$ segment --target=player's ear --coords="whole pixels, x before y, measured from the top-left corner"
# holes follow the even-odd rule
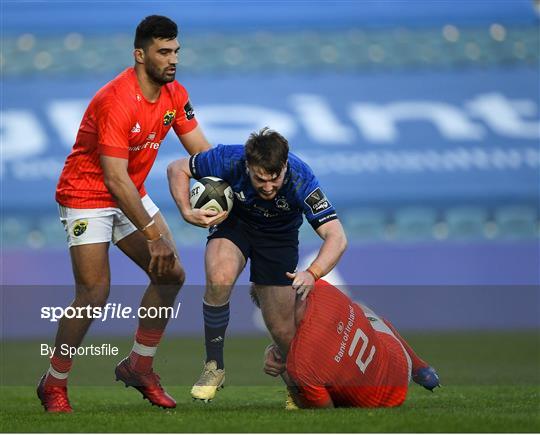
[[[144,62],[144,50],[141,48],[136,48],[133,53],[134,54],[134,58],[136,63],[143,64]]]

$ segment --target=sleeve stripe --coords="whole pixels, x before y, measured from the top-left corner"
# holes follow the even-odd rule
[[[192,155],[189,160],[189,166],[191,173],[193,177],[198,179],[195,161],[197,156],[199,155],[199,153],[195,153],[197,154]]]
[[[333,220],[338,219],[337,213],[334,212],[325,216],[316,217],[309,221],[309,222],[313,228],[315,230],[324,224]]]

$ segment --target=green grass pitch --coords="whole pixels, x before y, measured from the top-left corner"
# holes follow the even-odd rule
[[[540,332],[518,332],[405,334],[418,353],[438,369],[444,386],[433,394],[413,384],[404,406],[392,409],[352,409],[284,411],[285,390],[279,381],[262,374],[262,352],[268,340],[260,337],[231,338],[226,342],[227,385],[211,403],[193,402],[189,395],[190,384],[197,378],[202,366],[203,348],[200,338],[167,338],[158,351],[156,366],[168,391],[176,398],[179,407],[169,412],[151,406],[132,388],[127,389],[114,381],[113,369],[119,357],[81,357],[76,360],[70,379],[70,398],[75,411],[72,415],[46,415],[35,395],[35,384],[47,365],[46,357],[39,356],[39,341],[3,342],[1,357],[1,432],[540,432]],[[118,346],[122,355],[128,352],[131,346],[130,340],[92,339],[84,343],[111,343]]]

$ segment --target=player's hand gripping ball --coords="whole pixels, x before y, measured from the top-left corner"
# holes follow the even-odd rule
[[[216,177],[205,177],[202,178],[194,184],[190,192],[190,201],[192,209],[214,210],[218,213],[225,211],[228,212],[232,209],[234,200],[234,194],[232,189],[226,181]]]

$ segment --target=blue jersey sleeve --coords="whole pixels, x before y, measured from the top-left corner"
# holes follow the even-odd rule
[[[228,174],[226,162],[228,160],[226,145],[219,145],[204,152],[197,153],[190,157],[189,165],[193,178],[198,179],[209,176],[217,177],[223,179],[228,179]]]
[[[314,229],[316,229],[325,223],[338,218],[336,211],[331,203],[323,191],[317,179],[309,167],[310,166],[305,165],[304,172],[304,182],[298,191],[299,199],[301,201],[304,213],[308,221]]]

